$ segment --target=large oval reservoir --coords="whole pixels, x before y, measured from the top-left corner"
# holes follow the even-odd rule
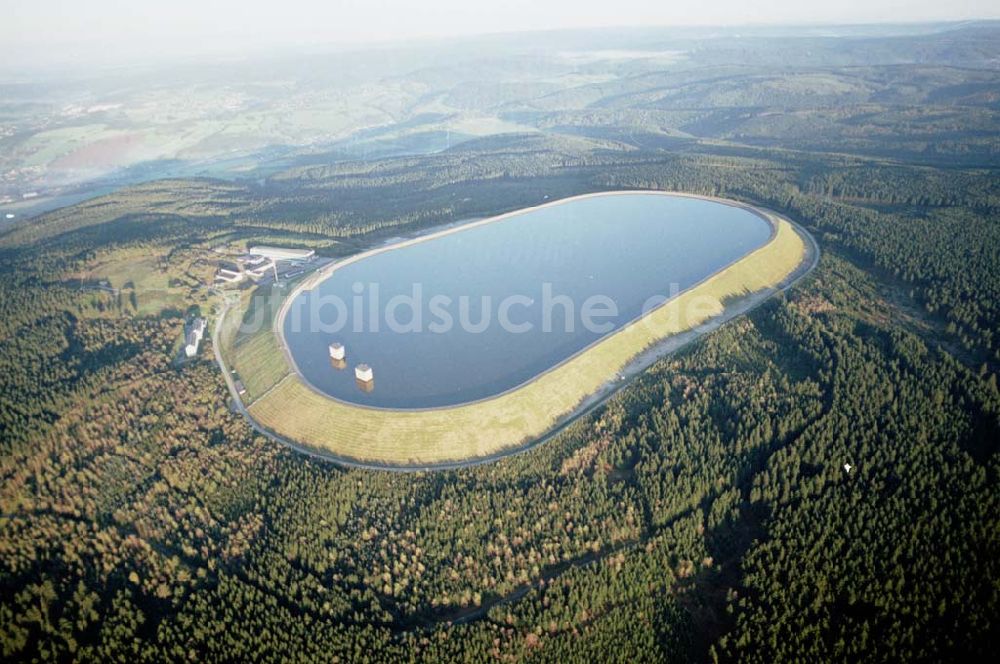
[[[338,266],[313,288],[298,292],[288,303],[280,323],[286,348],[299,373],[313,388],[337,400],[370,407],[413,409],[453,406],[501,394],[539,376],[636,319],[661,302],[693,286],[767,243],[773,231],[769,221],[748,208],[695,197],[648,193],[627,193],[574,198],[530,209],[363,255]],[[371,368],[373,380],[358,381],[354,369],[362,363]],[[331,361],[329,345],[342,344],[344,361]]]

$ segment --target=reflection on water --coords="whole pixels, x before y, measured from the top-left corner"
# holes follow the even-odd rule
[[[495,395],[529,380],[642,314],[652,296],[674,296],[767,242],[770,225],[746,209],[698,199],[639,193],[572,200],[362,259],[339,269],[310,291],[298,294],[283,325],[287,344],[303,376],[316,388],[343,401],[383,407],[414,408],[448,406]],[[347,356],[368,364],[379,377],[379,391],[360,391],[353,372],[331,370],[323,360],[332,344],[342,344]],[[310,311],[310,306],[334,296],[345,302],[346,324],[335,332],[318,329],[307,314],[293,327],[293,310]],[[385,322],[393,298],[411,298],[416,287],[422,294],[418,332],[394,332]],[[616,314],[600,320],[609,325],[597,330],[579,324],[586,300],[602,295],[615,304]],[[439,319],[430,305],[433,297],[448,298],[453,326],[432,327]],[[499,324],[499,303],[515,295],[520,298],[504,312],[517,329]],[[403,305],[392,314],[397,322],[411,322],[413,311]],[[360,326],[353,318],[355,300],[365,304]],[[464,318],[480,327],[458,324],[463,315],[458,304],[463,297],[467,302]],[[374,293],[381,306],[368,307]],[[381,325],[369,325],[373,316]]]

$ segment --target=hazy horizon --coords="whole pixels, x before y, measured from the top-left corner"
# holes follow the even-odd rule
[[[343,48],[500,34],[616,28],[721,27],[896,25],[996,19],[1000,11],[978,0],[958,0],[945,6],[926,0],[849,0],[835,5],[803,6],[788,0],[769,0],[749,6],[736,0],[711,0],[694,7],[674,7],[647,0],[624,0],[615,3],[559,0],[543,4],[519,0],[495,6],[479,7],[455,0],[433,0],[413,6],[396,0],[365,2],[358,0],[291,0],[281,3],[227,0],[211,3],[182,0],[168,5],[138,6],[113,0],[73,3],[62,0],[42,0],[33,3],[3,2],[6,19],[0,26],[7,67],[32,65],[48,67],[66,64],[116,64],[213,54],[253,54],[305,48]]]

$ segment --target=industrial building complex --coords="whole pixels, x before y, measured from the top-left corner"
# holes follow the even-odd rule
[[[249,247],[247,253],[236,257],[225,265],[220,265],[215,278],[218,284],[238,284],[247,279],[256,281],[266,276],[270,272],[277,281],[279,277],[278,263],[287,261],[295,264],[311,261],[315,256],[315,251],[311,249],[295,249],[261,245]],[[300,272],[292,272],[287,276],[294,276]]]

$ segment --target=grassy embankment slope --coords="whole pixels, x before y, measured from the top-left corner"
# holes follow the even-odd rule
[[[243,398],[248,404],[263,395],[292,371],[281,350],[273,329],[273,320],[281,297],[272,297],[268,286],[240,292],[238,298],[225,318],[219,335],[222,353],[229,368],[237,371],[247,390]]]
[[[776,219],[777,231],[772,241],[669,302],[521,388],[490,399],[451,408],[417,411],[399,411],[368,409],[338,402],[313,391],[295,374],[288,375],[262,398],[250,403],[249,413],[260,425],[282,437],[322,453],[358,461],[401,466],[444,463],[486,457],[520,446],[543,434],[616,375],[636,355],[662,339],[691,328],[722,312],[725,300],[779,285],[802,261],[806,251],[802,238],[788,222]]]

